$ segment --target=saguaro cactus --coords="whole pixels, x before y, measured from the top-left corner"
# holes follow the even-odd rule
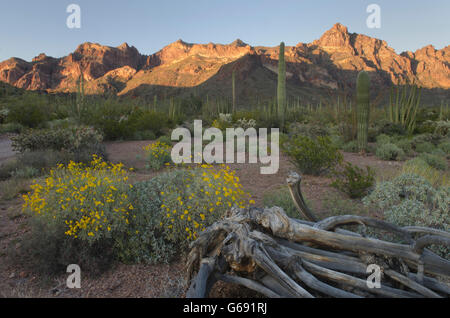
[[[281,42],[279,52],[278,75],[278,86],[277,90],[278,108],[278,116],[280,123],[280,128],[283,128],[285,119],[286,103],[286,75],[285,52],[285,46],[284,42]]]
[[[233,113],[237,112],[236,111],[236,88],[235,81],[236,77],[235,74],[235,70],[233,70],[232,75],[232,101]]]
[[[370,95],[369,91],[370,85],[370,81],[368,73],[362,70],[358,75],[357,80],[357,117],[357,140],[359,152],[367,149],[368,133],[369,118],[370,110],[369,99]]]

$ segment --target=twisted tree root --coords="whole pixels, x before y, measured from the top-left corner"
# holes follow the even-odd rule
[[[299,176],[291,172],[288,179],[288,184],[294,201],[300,210],[310,221],[305,221],[289,218],[282,209],[277,207],[262,209],[255,208],[245,209],[232,208],[230,216],[213,224],[192,244],[186,267],[188,278],[191,283],[186,297],[207,297],[216,280],[238,284],[254,290],[268,297],[450,297],[450,287],[431,276],[450,278],[450,262],[427,250],[426,246],[433,244],[450,245],[450,233],[429,228],[415,227],[401,228],[383,221],[367,217],[349,215],[333,217],[320,221],[317,217],[306,205],[301,194]],[[363,236],[357,233],[338,228],[350,224],[356,224],[383,230],[401,238],[407,244],[400,244]],[[381,268],[379,289],[367,283],[368,277],[367,266],[373,263]],[[424,235],[416,239],[412,236]]]

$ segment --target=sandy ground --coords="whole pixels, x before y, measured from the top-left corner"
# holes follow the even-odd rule
[[[14,157],[15,154],[11,146],[11,140],[6,136],[0,136],[0,164],[13,157]]]
[[[0,297],[178,297],[183,295],[183,263],[182,259],[169,265],[125,265],[121,264],[97,278],[83,278],[81,290],[70,290],[65,287],[65,275],[52,278],[43,282],[39,276],[22,268],[17,264],[12,263],[8,255],[8,249],[16,249],[20,247],[20,239],[28,230],[25,217],[21,213],[21,198],[12,201],[0,203]],[[260,164],[230,164],[231,168],[237,171],[237,175],[244,187],[252,196],[258,206],[262,206],[264,194],[278,188],[285,186],[285,179],[288,172],[295,169],[283,154],[280,159],[280,168],[277,174],[271,175],[260,175]],[[152,178],[156,173],[145,170],[142,147],[150,143],[145,141],[129,141],[125,142],[110,142],[106,144],[109,159],[113,162],[122,162],[128,167],[133,167],[137,170],[133,176],[133,180],[146,180]],[[324,194],[335,190],[329,186],[331,179],[324,177],[304,176],[302,184],[302,188],[307,199],[314,207],[319,216],[322,212],[320,203]],[[344,159],[362,167],[369,165],[376,169],[378,177],[388,176],[398,170],[401,164],[396,162],[379,161],[376,157],[345,153]],[[231,295],[235,297],[250,295],[245,292],[236,292],[235,288],[219,283],[212,295],[218,297]],[[2,138],[0,142],[0,158],[9,158],[14,155],[11,151],[8,139]]]

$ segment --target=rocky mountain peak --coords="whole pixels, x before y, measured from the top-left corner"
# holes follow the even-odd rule
[[[332,28],[325,32],[319,40],[315,40],[313,44],[324,47],[341,47],[350,45],[350,35],[347,27],[337,22]]]

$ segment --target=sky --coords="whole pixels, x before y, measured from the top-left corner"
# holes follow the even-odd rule
[[[0,61],[13,57],[29,60],[42,53],[55,57],[62,57],[74,51],[80,43],[92,42],[110,46],[117,46],[125,42],[136,47],[143,54],[153,54],[165,46],[179,39],[192,43],[230,43],[238,38],[253,46],[277,46],[282,40],[288,45],[295,45],[300,42],[309,43],[318,38],[338,21],[348,27],[350,32],[361,33],[384,40],[399,53],[407,50],[414,51],[424,46],[431,44],[440,49],[450,44],[450,0],[371,0],[367,1],[359,0],[208,0],[68,0],[0,0]],[[68,29],[66,22],[69,15],[66,10],[70,4],[78,4],[81,9],[81,29]],[[377,4],[381,9],[381,28],[368,28],[366,21],[369,14],[366,10],[369,4]]]

